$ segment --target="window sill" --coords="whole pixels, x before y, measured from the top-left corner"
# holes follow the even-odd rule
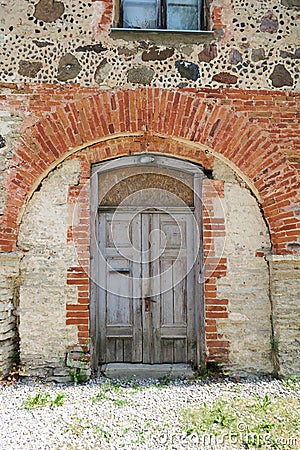
[[[111,28],[110,35],[112,39],[122,39],[128,41],[142,41],[149,40],[157,44],[162,45],[175,46],[179,44],[197,44],[208,43],[214,40],[215,36],[213,31],[193,30],[194,31],[186,30],[176,30],[154,29]]]

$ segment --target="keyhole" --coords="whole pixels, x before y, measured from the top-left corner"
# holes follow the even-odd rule
[[[150,306],[151,302],[149,297],[146,297],[144,301],[145,301],[145,312],[150,312]]]

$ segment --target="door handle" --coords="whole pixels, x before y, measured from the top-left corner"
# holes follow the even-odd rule
[[[130,273],[130,268],[122,267],[117,268],[119,267],[115,268],[112,268],[108,270],[111,272],[126,273]]]
[[[146,297],[144,298],[145,306],[145,312],[150,312],[150,307],[152,301],[152,303],[156,303],[158,302],[150,297]]]
[[[148,302],[157,303],[157,301],[150,297],[146,297],[144,298],[145,302]]]

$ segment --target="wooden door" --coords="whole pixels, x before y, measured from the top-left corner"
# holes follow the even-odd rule
[[[195,358],[194,303],[194,276],[193,266],[195,258],[194,251],[194,215],[187,207],[182,211],[178,208],[171,208],[168,212],[147,209],[142,211],[135,210],[127,211],[119,208],[114,211],[100,211],[99,228],[99,242],[101,257],[99,267],[100,293],[99,303],[100,363],[116,362],[171,363],[186,362]]]

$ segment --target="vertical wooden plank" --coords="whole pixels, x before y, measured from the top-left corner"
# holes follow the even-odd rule
[[[107,293],[107,326],[112,324],[119,325],[132,325],[132,315],[131,310],[132,306],[131,295],[131,290],[132,278],[130,273],[114,271],[113,269],[123,268],[126,269],[126,266],[130,267],[130,262],[125,259],[121,260],[118,258],[109,258],[108,260],[110,268],[107,274],[107,286],[109,290]],[[113,288],[113,292],[109,292],[111,287]]]
[[[142,326],[142,262],[141,254],[142,248],[142,219],[141,214],[136,214],[133,220],[132,227],[132,243],[136,251],[132,265],[133,289],[132,307],[133,321],[132,353],[132,362],[142,362],[143,358],[143,351],[142,347],[143,343]]]
[[[106,315],[107,293],[106,289],[107,285],[106,255],[106,243],[107,214],[102,212],[99,216],[99,230],[98,237],[99,235],[98,248],[98,255],[97,259],[98,263],[98,272],[97,276],[98,286],[98,319],[97,317],[99,337],[98,335],[99,343],[99,361],[102,363],[106,362],[107,358],[105,341],[106,343]]]
[[[151,237],[152,237],[150,250],[151,260],[150,264],[151,286],[150,294],[153,301],[150,306],[151,310],[151,322],[150,324],[152,332],[150,334],[152,341],[152,348],[151,363],[161,363],[161,313],[162,315],[161,296],[159,294],[161,291],[161,278],[160,274],[161,270],[160,266],[162,257],[160,254],[162,250],[160,243],[161,221],[162,213],[154,213],[150,215],[151,217]]]
[[[111,344],[104,362],[123,362],[124,358],[134,358],[132,362],[141,362],[141,326],[140,299],[140,262],[137,258],[140,235],[140,219],[135,214],[119,208],[115,213],[111,212],[99,214],[102,222],[105,216],[105,221],[100,223],[99,231],[101,251],[103,255],[101,272],[105,289],[101,290],[100,301],[101,309],[99,317],[100,327],[104,329],[104,336],[114,336],[115,346],[113,355],[113,348]]]
[[[187,362],[187,297],[186,278],[188,270],[187,259],[188,246],[187,245],[188,239],[187,234],[192,231],[188,226],[188,222],[193,217],[192,213],[187,213],[177,212],[175,208],[170,214],[155,214],[160,217],[158,225],[167,235],[165,251],[160,255],[160,268],[157,274],[160,281],[160,286],[161,292],[160,299],[161,303],[160,316],[156,321],[159,332],[159,338],[161,340],[154,345],[157,349],[161,348],[161,357],[160,362]],[[194,317],[191,310],[190,320],[192,329]],[[193,291],[189,294],[193,302]],[[177,337],[179,332],[182,338]],[[190,270],[193,264],[190,262]]]
[[[150,289],[150,278],[151,274],[150,267],[150,259],[151,257],[149,245],[149,237],[151,226],[151,218],[150,214],[142,213],[141,215],[142,225],[141,229],[142,245],[142,313],[143,335],[143,363],[152,363],[152,340],[151,311],[146,311],[145,305],[146,299],[151,296]]]
[[[191,247],[189,244],[189,248],[193,248],[197,251],[193,255],[195,261],[193,275],[193,279],[188,278],[188,289],[191,284],[194,286],[194,316],[195,324],[194,322],[195,335],[194,337],[190,335],[189,346],[190,359],[194,359],[191,349],[194,341],[196,344],[196,355],[195,362],[197,366],[199,366],[205,363],[205,317],[204,294],[204,270],[203,263],[204,259],[203,252],[203,230],[202,207],[202,186],[204,174],[201,172],[194,174],[194,205],[195,209],[194,216],[195,217],[192,236],[194,237],[194,241]]]
[[[91,339],[90,343],[91,359],[92,372],[97,374],[100,360],[100,334],[98,317],[99,317],[99,287],[98,275],[99,265],[97,248],[98,250],[98,175],[95,167],[92,171],[91,184],[91,197],[90,201],[91,219],[91,229],[90,244],[91,258],[90,265],[91,269],[90,286],[91,297],[90,300],[90,335]]]
[[[188,361],[187,360],[187,339],[175,339],[174,342],[174,363],[179,363]]]
[[[123,353],[124,357],[123,355],[124,362],[125,362],[129,363],[134,362],[133,357],[133,353],[134,347],[132,341],[134,340],[129,338],[123,340],[124,349]]]
[[[201,0],[204,1],[203,10],[204,8],[203,17],[203,29],[206,30],[210,30],[211,28],[211,23],[210,4],[210,0]]]
[[[164,259],[162,255],[160,263],[161,272],[160,274],[161,280],[161,293],[160,297],[161,307],[161,325],[172,324],[174,321],[174,294],[173,289],[170,289],[170,275],[172,278],[172,269],[173,259]]]
[[[174,344],[173,339],[167,339],[165,338],[161,340],[160,350],[161,348],[161,355],[160,362],[163,363],[174,363]]]
[[[123,1],[121,0],[115,0],[114,3],[114,14],[113,23],[113,27],[122,27],[123,25],[122,21],[123,17],[122,18],[123,14],[121,14],[121,9]]]
[[[115,352],[116,350],[115,361],[118,362],[124,362],[124,346],[123,339],[121,338],[117,338],[116,341],[116,345]]]
[[[186,324],[186,311],[187,307],[186,302],[187,302],[186,281],[186,277],[185,273],[187,268],[186,257],[181,256],[183,257],[173,265],[174,279],[178,280],[182,279],[182,281],[176,284],[173,289],[174,305],[174,323]]]
[[[104,341],[106,341],[106,357],[105,362],[110,361],[115,361],[116,351],[116,339],[112,338],[108,338]]]

